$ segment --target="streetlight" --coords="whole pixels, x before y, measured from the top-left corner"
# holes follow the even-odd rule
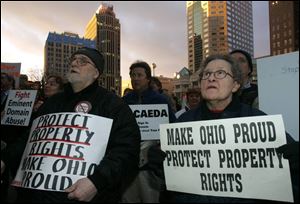
[[[154,76],[155,76],[155,72],[156,64],[154,63],[152,63],[153,75]]]
[[[175,79],[179,79],[180,78],[180,74],[177,72],[176,71],[173,75]]]

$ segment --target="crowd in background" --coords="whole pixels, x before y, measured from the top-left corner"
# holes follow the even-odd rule
[[[102,55],[96,49],[83,48],[74,53],[71,58],[70,71],[67,84],[58,76],[47,76],[43,85],[39,82],[33,83],[29,86],[26,81],[20,80],[20,89],[33,89],[38,91],[32,115],[32,119],[44,114],[56,112],[74,112],[74,107],[81,101],[89,101],[92,105],[89,113],[114,119],[114,121],[107,149],[104,157],[93,174],[84,179],[81,179],[69,188],[63,194],[54,192],[34,190],[15,190],[16,199],[7,198],[9,185],[16,172],[20,162],[20,156],[25,147],[29,127],[21,127],[1,125],[1,202],[20,202],[25,200],[29,202],[76,202],[80,201],[93,202],[122,202],[126,203],[137,202],[155,203],[162,202],[202,202],[206,203],[233,202],[261,202],[260,200],[198,195],[168,191],[165,185],[163,163],[166,155],[160,148],[160,140],[141,140],[136,121],[128,106],[129,105],[154,104],[167,104],[170,123],[265,115],[262,111],[258,110],[258,90],[257,85],[251,83],[250,79],[253,69],[251,57],[248,53],[242,50],[236,50],[227,55],[214,55],[207,58],[201,68],[200,76],[200,87],[193,87],[187,90],[185,104],[180,103],[178,98],[164,90],[159,79],[151,75],[151,69],[147,62],[141,61],[134,62],[129,68],[129,73],[133,89],[125,89],[122,98],[98,86],[97,79],[102,73],[104,64]],[[299,151],[298,142],[296,142],[287,134],[288,144],[278,149],[290,162],[295,203],[298,202],[299,174]],[[1,117],[9,91],[15,89],[14,79],[6,73],[1,73]]]

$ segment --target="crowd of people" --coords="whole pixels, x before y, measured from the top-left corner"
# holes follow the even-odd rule
[[[144,61],[135,61],[129,68],[132,89],[127,89],[122,98],[98,85],[98,78],[103,72],[105,62],[102,54],[96,49],[83,47],[72,54],[66,84],[59,76],[48,76],[45,81],[45,85],[36,100],[31,117],[31,121],[41,116],[49,114],[75,112],[82,114],[90,114],[107,118],[113,120],[105,153],[93,171],[89,174],[73,183],[62,191],[41,190],[33,188],[24,188],[16,187],[16,197],[14,202],[45,203],[109,202],[136,203],[182,202],[209,203],[237,203],[246,202],[255,203],[263,201],[256,199],[232,198],[234,197],[198,195],[172,191],[167,191],[163,166],[166,155],[161,149],[159,139],[152,140],[144,139],[135,116],[130,107],[132,105],[144,105],[163,104],[167,105],[169,123],[175,123],[267,115],[258,109],[258,87],[250,81],[253,68],[250,54],[242,50],[235,50],[226,55],[212,55],[206,58],[201,68],[199,78],[201,87],[192,87],[186,91],[187,104],[181,108],[177,101],[164,90],[160,81],[151,75],[151,69],[148,63]],[[1,191],[1,201],[7,202],[7,190],[12,179],[16,175],[30,132],[31,122],[29,127],[1,126]],[[286,137],[288,143],[276,149],[289,161],[293,188],[294,202],[299,202],[299,144],[287,132]],[[1,118],[9,91],[14,89],[14,79],[7,74],[1,72]]]

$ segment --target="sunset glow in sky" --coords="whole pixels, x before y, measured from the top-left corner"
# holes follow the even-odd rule
[[[121,74],[123,79],[129,79],[128,71],[130,64],[137,60],[145,60],[150,64],[154,62],[157,66],[154,74],[169,77],[173,77],[174,72],[178,72],[182,68],[187,65],[187,36],[186,13],[186,1],[137,2],[108,1],[104,3],[113,4],[116,17],[120,20],[121,26]],[[27,73],[29,69],[43,69],[44,63],[44,47],[49,32],[63,33],[65,31],[76,33],[81,37],[84,35],[85,27],[100,5],[101,1],[47,2],[27,2],[23,1],[19,2],[15,2],[1,1],[1,62],[21,62],[21,73]],[[259,57],[269,55],[269,40],[268,1],[262,2],[253,2],[254,42],[254,57]]]

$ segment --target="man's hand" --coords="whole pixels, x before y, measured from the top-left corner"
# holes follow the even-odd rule
[[[299,142],[294,142],[292,143],[283,145],[277,148],[277,152],[282,154],[283,156],[283,158],[288,159],[290,163],[291,170],[294,171],[298,172],[299,170]]]
[[[97,189],[93,183],[87,178],[84,178],[79,180],[71,186],[64,191],[68,193],[68,198],[74,200],[82,201],[87,202],[91,201],[93,198],[97,193]]]
[[[159,177],[163,179],[164,179],[164,175],[163,162],[166,156],[166,154],[165,152],[161,150],[160,146],[154,145],[150,147],[148,151],[148,167]]]

